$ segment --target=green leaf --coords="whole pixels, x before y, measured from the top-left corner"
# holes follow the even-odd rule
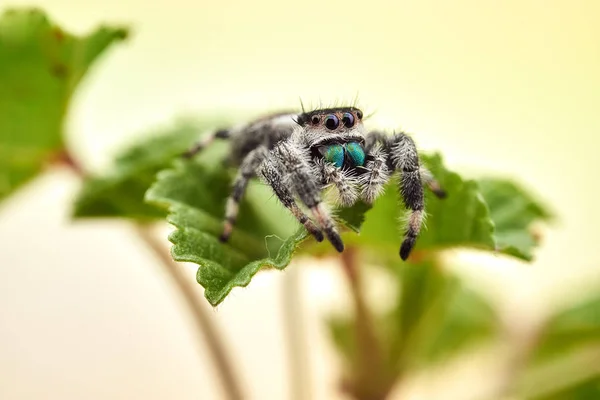
[[[141,141],[125,148],[116,158],[110,171],[101,175],[86,177],[74,205],[73,214],[74,218],[111,218],[120,217],[143,221],[163,218],[167,215],[164,210],[144,201],[145,193],[154,182],[158,171],[169,167],[174,159],[188,149],[204,134],[229,123],[229,119],[218,115],[203,115],[192,119],[182,119],[175,122],[170,126],[148,132]],[[225,150],[222,144],[216,143],[213,149],[201,157],[212,157]]]
[[[64,118],[74,91],[86,72],[109,45],[126,37],[127,33],[124,28],[103,26],[85,37],[73,36],[50,22],[44,13],[36,9],[6,10],[0,17],[0,201],[39,173],[46,164],[55,161],[63,151],[64,144],[62,134]]]
[[[494,222],[497,245],[500,251],[528,260],[533,259],[532,250],[538,243],[536,236],[532,229],[532,224],[538,221],[550,221],[554,219],[553,215],[539,200],[512,181],[503,179],[484,178],[478,181],[480,190],[489,208],[491,217]]]
[[[224,205],[232,184],[232,174],[222,166],[223,160],[218,161],[214,159],[210,161],[200,159],[193,161],[177,161],[173,169],[161,171],[155,184],[151,187],[146,196],[149,202],[166,207],[169,213],[168,222],[177,228],[168,238],[173,244],[172,253],[174,260],[193,262],[200,265],[196,279],[205,289],[205,296],[213,306],[218,305],[235,286],[247,286],[254,274],[264,267],[283,269],[289,264],[292,255],[299,243],[306,239],[307,234],[275,200],[268,189],[257,182],[250,182],[246,195],[240,205],[239,219],[228,243],[221,243],[218,238],[221,234]]]

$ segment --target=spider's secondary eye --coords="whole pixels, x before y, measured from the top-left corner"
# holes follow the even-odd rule
[[[346,151],[352,162],[356,166],[363,166],[365,161],[365,154],[364,150],[360,144],[355,142],[351,142],[346,145]]]
[[[331,163],[338,168],[341,168],[344,162],[344,149],[342,145],[336,145],[332,145],[328,146],[324,149],[323,154],[325,160]]]
[[[350,128],[354,125],[355,121],[355,120],[354,116],[350,113],[344,113],[343,116],[342,121],[344,125],[348,128]]]
[[[332,114],[332,115],[327,116],[325,120],[325,125],[328,129],[333,130],[337,129],[339,126],[339,122],[340,122],[338,117]]]
[[[362,119],[363,118],[363,114],[361,110],[357,110],[357,114],[356,112],[358,119]]]
[[[320,118],[317,116],[313,116],[311,120],[312,124],[315,125],[319,123],[320,122]]]

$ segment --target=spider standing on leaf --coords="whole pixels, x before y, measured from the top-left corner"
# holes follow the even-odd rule
[[[423,184],[427,185],[438,197],[443,198],[445,194],[430,172],[420,165],[417,150],[412,139],[404,133],[388,135],[375,131],[367,134],[364,127],[362,111],[354,107],[335,107],[299,113],[279,113],[270,115],[235,128],[219,130],[206,137],[185,153],[185,157],[192,157],[217,138],[231,140],[230,161],[239,168],[230,197],[227,202],[224,229],[220,239],[225,242],[231,234],[238,212],[238,205],[251,178],[258,176],[271,187],[281,202],[318,241],[322,241],[325,235],[338,252],[344,251],[344,245],[332,218],[322,202],[321,196],[323,189],[332,185],[337,189],[340,205],[349,206],[361,199],[370,205],[381,192],[395,171],[400,173],[399,190],[405,205],[411,212],[400,249],[400,257],[406,261],[415,244],[424,218],[424,201]],[[296,203],[296,197],[308,208],[314,220],[310,219]]]

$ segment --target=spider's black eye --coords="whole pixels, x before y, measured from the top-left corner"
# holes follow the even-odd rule
[[[325,125],[328,129],[333,130],[337,129],[339,126],[339,124],[340,122],[338,117],[332,114],[330,115],[328,115],[325,119]]]
[[[312,124],[315,125],[319,123],[320,122],[320,118],[317,116],[313,116],[311,120]]]
[[[350,128],[354,125],[355,121],[353,114],[349,113],[344,113],[343,116],[342,121],[344,125],[348,128]]]
[[[361,110],[357,110],[356,114],[357,114],[358,119],[362,119],[363,118],[363,114]]]

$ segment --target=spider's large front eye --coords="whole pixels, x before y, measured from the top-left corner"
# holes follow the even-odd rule
[[[349,113],[344,113],[343,116],[342,121],[344,125],[348,128],[350,128],[354,125],[355,121],[353,114]]]
[[[334,130],[338,128],[340,123],[339,118],[335,115],[331,114],[326,117],[324,122],[326,127],[330,130]]]

